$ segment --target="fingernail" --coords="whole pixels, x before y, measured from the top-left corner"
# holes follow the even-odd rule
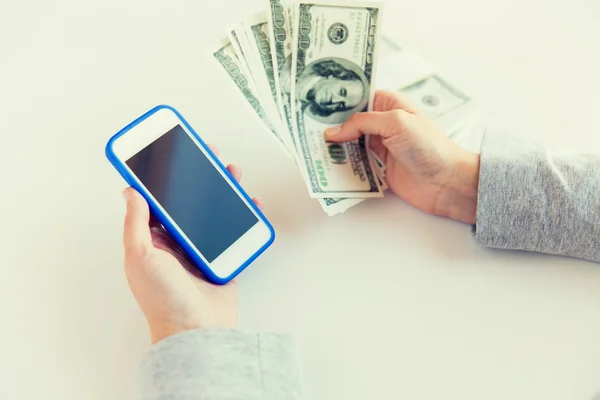
[[[128,194],[129,192],[126,188],[122,193],[124,199],[126,203],[129,201],[129,194]]]
[[[330,138],[338,134],[341,130],[341,125],[339,125],[334,127],[328,128],[325,132],[325,136],[329,138]]]

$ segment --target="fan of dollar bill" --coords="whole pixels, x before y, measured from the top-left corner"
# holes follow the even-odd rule
[[[371,110],[375,91],[375,74],[378,74],[378,85],[389,90],[400,90],[451,136],[467,129],[475,122],[476,116],[472,102],[467,96],[452,87],[421,59],[380,34],[382,7],[373,3],[340,3],[270,0],[267,9],[232,27],[212,55],[259,118],[266,131],[297,165],[307,186],[310,197],[317,199],[329,217],[340,213],[368,198],[381,197],[387,188],[385,177],[386,163],[368,148],[368,136],[343,144],[325,141],[323,134],[325,129],[342,123],[355,113]]]

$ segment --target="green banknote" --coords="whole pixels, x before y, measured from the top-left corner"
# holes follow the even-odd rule
[[[281,117],[283,113],[281,105],[281,99],[278,93],[270,41],[268,20],[266,12],[261,12],[248,19],[242,24],[244,32],[241,33],[247,38],[245,53],[250,57],[248,62],[250,71],[257,86],[257,93],[272,125],[277,131],[279,137],[283,143],[292,159],[295,159],[296,154],[294,141],[290,135],[286,124]],[[242,40],[242,47],[245,45]]]
[[[349,5],[345,6],[316,3],[300,2],[296,8],[292,31],[298,32],[294,37],[293,49],[291,93],[293,125],[299,164],[312,198],[328,198],[347,197],[352,198],[381,197],[383,192],[371,164],[365,138],[342,144],[326,142],[323,136],[324,129],[341,124],[356,113],[371,110],[374,94],[373,74],[375,69],[377,43],[379,39],[380,9],[376,6]]]
[[[233,82],[238,90],[243,96],[263,123],[267,129],[271,132],[278,142],[281,142],[276,131],[270,123],[260,102],[256,96],[240,60],[237,56],[232,44],[229,40],[224,40],[213,54],[215,58]]]
[[[282,119],[287,130],[290,141],[295,149],[296,142],[294,135],[292,117],[291,88],[291,76],[293,35],[292,24],[294,8],[290,0],[269,0],[268,19],[268,24],[273,66],[275,85],[276,92],[279,98],[280,112]]]

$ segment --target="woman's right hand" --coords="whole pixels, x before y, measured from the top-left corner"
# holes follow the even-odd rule
[[[342,142],[354,140],[364,134],[371,135],[370,147],[386,164],[386,181],[392,192],[410,204],[426,212],[474,224],[476,219],[477,191],[479,176],[479,156],[460,147],[449,139],[430,119],[421,113],[397,92],[378,91],[375,96],[374,111],[356,114],[340,126],[328,129],[325,133],[326,139],[333,142]]]

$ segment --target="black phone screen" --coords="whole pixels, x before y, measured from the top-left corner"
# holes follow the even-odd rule
[[[166,133],[126,161],[128,166],[200,252],[209,262],[213,261],[258,222],[259,220],[181,126],[177,125]]]

